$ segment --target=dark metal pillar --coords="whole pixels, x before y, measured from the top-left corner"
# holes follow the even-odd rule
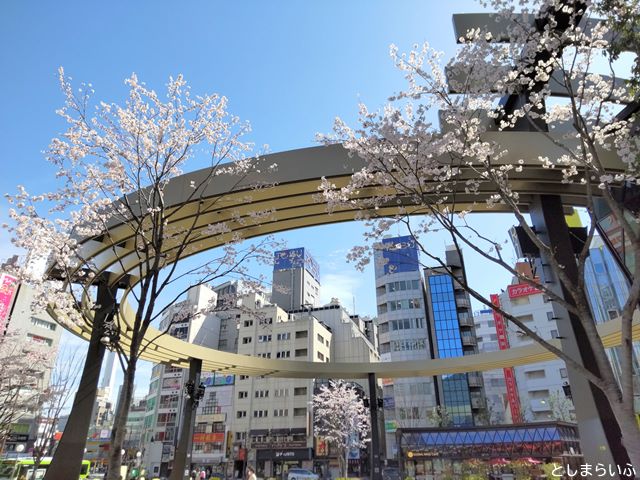
[[[113,314],[115,309],[117,288],[102,283],[98,285],[96,303],[99,307],[94,316],[92,332],[81,378],[63,435],[56,449],[50,465],[45,474],[45,480],[71,479],[79,477],[89,428],[90,426],[105,349],[100,340],[104,334],[104,325]]]
[[[375,373],[368,373],[368,379],[370,408],[371,432],[371,443],[370,466],[370,480],[381,480],[380,451],[380,436],[379,427],[378,408],[377,385]]]
[[[202,365],[202,360],[191,358],[190,362],[188,382],[193,386],[193,391],[185,398],[182,409],[181,424],[178,443],[175,452],[173,463],[173,468],[168,480],[181,480],[188,479],[191,466],[191,453],[196,404],[195,393],[200,382],[200,377]]]
[[[593,464],[601,463],[605,465],[626,465],[629,459],[622,445],[620,429],[607,400],[603,393],[585,378],[567,365],[568,374],[575,407],[583,454],[586,462]],[[535,197],[531,207],[530,214],[534,227],[543,241],[554,248],[556,261],[565,267],[564,271],[572,280],[577,282],[578,276],[577,264],[560,197],[555,195],[541,195]],[[577,341],[585,336],[584,329],[579,318],[569,312],[554,302],[554,316],[559,319],[557,323],[563,351],[581,361],[583,365],[595,374],[599,373],[593,350],[587,341]],[[558,295],[566,299],[570,297],[548,265],[548,260],[542,255],[539,277],[544,284]]]

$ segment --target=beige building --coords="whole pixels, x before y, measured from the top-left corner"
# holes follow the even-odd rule
[[[34,403],[38,401],[36,393],[48,389],[51,373],[55,365],[62,328],[45,312],[34,312],[32,306],[34,299],[34,291],[27,285],[18,283],[12,275],[2,273],[0,279],[2,290],[0,327],[2,327],[0,334],[15,334],[28,348],[40,351],[51,362],[40,365],[33,365],[37,372],[32,378],[38,378],[38,384],[25,387],[21,393],[29,398],[29,409],[17,419],[13,425],[12,430],[4,445],[5,453],[22,452],[29,452],[33,447],[42,428],[42,420]],[[6,264],[0,267],[0,271],[18,261],[16,256]]]
[[[314,381],[309,379],[251,378],[242,376],[237,378],[234,395],[234,415],[232,427],[236,449],[233,475],[242,476],[246,462],[256,465],[260,477],[279,476],[292,465],[312,466],[313,438],[309,405],[312,400]],[[310,315],[292,317],[278,306],[266,303],[265,298],[253,295],[243,299],[244,305],[255,305],[253,311],[243,312],[239,320],[238,349],[239,354],[275,359],[327,362],[331,360],[331,331],[317,319]]]

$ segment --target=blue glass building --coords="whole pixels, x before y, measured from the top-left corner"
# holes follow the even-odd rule
[[[426,286],[426,299],[431,335],[433,358],[448,358],[478,353],[477,342],[469,297],[457,280],[463,281],[465,276],[461,254],[450,248],[446,251],[447,268],[434,268],[425,270]],[[453,424],[457,426],[467,426],[486,422],[486,401],[482,377],[479,371],[459,374],[445,375],[438,378],[437,382],[439,403],[444,407],[450,416]]]
[[[433,274],[427,277],[429,286],[430,302],[432,313],[432,326],[437,347],[437,358],[445,358],[463,356],[462,336],[460,327],[453,283],[450,276]],[[466,374],[453,374],[451,375],[443,375],[441,379],[442,390],[441,395],[442,403],[451,417],[454,425],[474,425],[468,379]]]

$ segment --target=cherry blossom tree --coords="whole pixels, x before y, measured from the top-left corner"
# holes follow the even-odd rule
[[[39,409],[42,401],[41,392],[43,377],[43,371],[46,367],[48,360],[42,352],[35,345],[27,343],[15,330],[0,337],[0,452],[4,451],[5,444],[15,424],[24,417],[34,415]]]
[[[322,139],[327,143],[340,142],[353,154],[363,159],[366,166],[352,175],[348,185],[337,185],[325,178],[319,195],[332,211],[354,208],[367,227],[364,244],[353,248],[348,258],[361,268],[369,262],[385,235],[396,232],[399,225],[413,235],[428,264],[453,275],[444,257],[425,244],[425,235],[443,231],[458,252],[464,248],[490,264],[500,266],[519,282],[533,286],[578,319],[585,336],[579,341],[588,343],[594,354],[598,372],[583,366],[580,360],[541,336],[515,316],[508,314],[463,278],[454,279],[479,302],[499,312],[525,334],[550,351],[603,392],[619,424],[625,449],[634,465],[640,465],[640,434],[633,407],[632,322],[640,296],[640,237],[637,212],[623,197],[637,190],[640,150],[632,90],[615,74],[620,65],[606,55],[612,33],[608,23],[592,18],[588,6],[602,7],[602,3],[544,0],[529,3],[518,13],[510,1],[485,2],[497,13],[487,28],[472,29],[459,39],[460,46],[454,58],[444,65],[441,54],[427,44],[417,45],[405,55],[392,45],[391,58],[406,77],[407,87],[389,99],[389,103],[379,112],[360,105],[359,126],[354,128],[337,118],[333,134]],[[599,218],[596,209],[604,206],[624,234],[631,273],[629,295],[621,311],[621,381],[617,382],[591,312],[584,277],[585,264]],[[558,182],[582,200],[590,220],[583,245],[575,256],[575,266],[559,260],[559,250],[528,224],[527,208],[532,199],[527,176],[540,182]],[[476,228],[467,214],[479,210],[508,211],[540,253],[565,293],[561,294],[552,285],[517,271],[505,251],[505,237]],[[504,140],[515,131],[537,136],[536,151],[511,152],[518,142]]]
[[[365,406],[362,398],[354,386],[339,379],[320,386],[318,393],[314,394],[312,404],[314,419],[314,434],[325,438],[337,453],[344,477],[348,478],[348,455],[350,450],[364,448],[370,440],[368,436],[370,431],[370,418],[368,410]]]
[[[273,212],[250,207],[252,192],[266,186],[256,181],[261,168],[272,168],[259,159],[248,159],[254,147],[242,140],[250,127],[227,111],[228,99],[217,95],[193,96],[183,77],[169,78],[164,97],[140,82],[135,74],[125,81],[129,91],[124,105],[94,101],[91,83],[75,89],[61,68],[59,77],[66,104],[57,112],[69,127],[61,137],[53,139],[45,156],[56,170],[57,189],[33,196],[22,185],[16,195],[10,195],[13,243],[30,252],[31,260],[46,259],[50,266],[46,278],[24,270],[20,279],[40,290],[40,299],[59,320],[77,326],[93,325],[94,333],[89,348],[90,352],[80,384],[92,386],[94,396],[97,377],[92,375],[92,363],[99,364],[105,348],[100,341],[117,352],[124,372],[124,381],[112,431],[108,480],[118,480],[122,459],[120,453],[125,437],[125,424],[133,393],[134,381],[139,358],[154,342],[143,340],[150,327],[157,324],[164,311],[192,286],[222,279],[239,278],[252,288],[259,288],[260,280],[249,274],[250,263],[270,259],[276,246],[270,236],[252,243],[244,242],[238,225],[248,229],[272,218]],[[245,197],[248,208],[225,215],[219,214],[231,194],[239,189]],[[203,168],[189,185],[174,185],[189,162]],[[217,250],[194,258],[195,244],[213,239],[223,246]],[[46,478],[77,473],[56,473],[62,444],[60,444]],[[177,188],[186,189],[186,203],[175,205],[169,201]],[[104,252],[100,257],[86,254],[96,245]],[[179,322],[194,312],[174,316]],[[159,334],[167,333],[173,323],[169,322]],[[120,334],[126,330],[129,341],[122,341]],[[73,421],[78,394],[70,415]],[[99,262],[112,258],[108,267]]]

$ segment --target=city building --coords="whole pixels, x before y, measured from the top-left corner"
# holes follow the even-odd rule
[[[255,465],[259,476],[263,477],[280,476],[293,466],[313,467],[313,442],[312,419],[309,405],[312,399],[314,384],[313,380],[305,379],[256,378],[241,376],[236,381],[234,400],[234,414],[232,428],[236,447],[232,475],[237,478],[242,476],[247,461]],[[258,297],[247,299],[256,309],[240,314],[238,353],[266,358],[322,362],[330,362],[332,332],[317,319],[308,314],[289,317],[288,313],[276,305],[268,304]]]
[[[238,330],[238,353],[266,358],[321,362],[375,362],[379,360],[377,348],[370,338],[375,339],[376,332],[369,321],[350,313],[335,299],[325,306],[318,306],[320,284],[318,265],[305,249],[292,249],[274,253],[273,290],[270,303],[265,296],[255,294],[242,296]],[[313,413],[309,406],[316,388],[328,379],[307,380],[239,377],[236,382],[234,400],[235,415],[233,423],[234,441],[234,463],[229,475],[241,476],[247,461],[254,464],[260,477],[281,476],[291,467],[312,468],[319,472],[337,474],[338,460],[329,448],[319,448],[313,433]],[[362,472],[367,461],[366,452],[351,452],[350,466],[351,472]],[[352,381],[364,397],[368,397],[368,386]]]
[[[505,377],[505,373],[503,369],[482,371],[489,423],[493,425],[500,424],[511,423],[512,419],[511,415],[507,413],[508,398]],[[474,321],[479,353],[496,351],[500,349],[496,329],[494,314],[492,309],[485,309],[474,312]]]
[[[20,394],[22,398],[29,397],[24,412],[19,414],[11,428],[11,432],[3,445],[5,453],[28,453],[33,447],[42,428],[42,424],[51,420],[40,417],[39,410],[35,404],[36,393],[46,390],[49,385],[51,373],[54,367],[61,335],[61,327],[45,312],[35,312],[32,307],[35,291],[29,286],[19,282],[16,277],[6,272],[8,268],[17,264],[18,258],[14,257],[0,267],[0,277],[0,335],[14,335],[17,342],[23,342],[25,346],[51,361],[33,366],[35,371],[31,378],[38,382],[34,385],[25,385]]]
[[[529,422],[556,420],[574,421],[573,405],[566,395],[564,387],[568,386],[568,375],[565,363],[557,359],[544,362],[513,367],[513,373],[518,396],[513,395],[511,379],[506,378],[506,385],[509,404],[509,410],[512,414],[514,423],[518,421],[516,417],[519,411],[522,420]],[[542,292],[526,283],[520,283],[515,278],[504,292],[493,298],[494,303],[498,302],[504,311],[516,317],[543,338],[550,339],[558,337],[557,320],[554,315],[552,303]],[[504,340],[504,330],[506,327],[507,348],[513,348],[531,344],[533,340],[527,336],[512,322],[504,322],[501,316],[495,315],[498,340]],[[518,262],[515,268],[523,275],[533,277],[529,264],[525,262]]]
[[[469,294],[463,289],[466,279],[461,253],[452,246],[448,246],[445,253],[446,266],[425,269],[426,299],[432,358],[456,357],[479,353]],[[482,425],[489,422],[482,375],[479,371],[439,376],[435,385],[439,407],[444,407],[453,425],[465,426],[470,425]]]
[[[605,245],[601,237],[597,236],[593,238],[588,258],[585,263],[585,282],[589,303],[596,323],[601,323],[618,318],[628,297],[629,284],[620,266],[611,250]],[[635,411],[640,413],[640,367],[638,361],[640,357],[640,342],[633,342],[634,394]],[[618,381],[620,381],[621,372],[620,347],[607,349],[608,356]]]
[[[272,285],[271,303],[279,306],[286,311],[299,309],[308,306],[319,306],[320,296],[320,272],[318,264],[304,247],[274,252],[274,265]]]
[[[381,248],[377,249],[374,253],[378,340],[380,360],[384,362],[414,360],[425,360],[433,358],[425,306],[424,289],[417,247],[413,238],[408,236],[383,239]],[[382,379],[383,403],[385,426],[386,459],[397,458],[396,428],[427,427],[433,425],[428,417],[429,413],[438,403],[433,376],[412,378]]]
[[[166,476],[173,466],[173,458],[180,430],[185,386],[188,380],[188,371],[180,368],[157,364],[153,366],[149,391],[145,399],[144,428],[144,439],[145,447],[141,462],[155,476]],[[235,318],[229,323],[232,312],[225,310],[223,318],[210,310],[217,305],[217,293],[206,285],[200,285],[189,290],[185,300],[175,303],[163,315],[160,323],[161,329],[168,329],[168,334],[192,343],[218,349],[222,340],[234,342],[234,333],[228,333],[235,328]],[[203,372],[201,379],[206,387],[204,396],[198,408],[195,421],[196,429],[193,439],[192,463],[211,469],[225,463],[227,458],[227,428],[231,406],[230,398],[233,387],[232,382],[217,384],[208,372]]]

